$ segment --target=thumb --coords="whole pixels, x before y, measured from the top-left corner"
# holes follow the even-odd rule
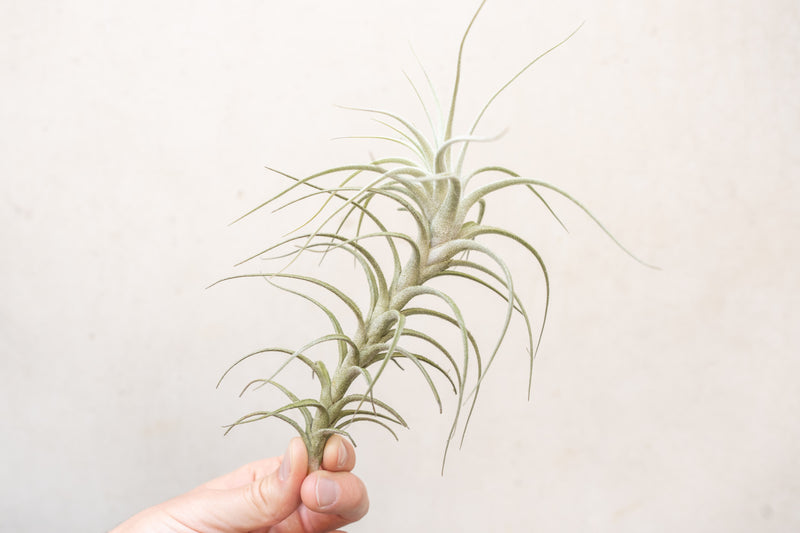
[[[203,509],[203,514],[208,516],[209,521],[207,525],[216,530],[229,531],[250,531],[278,524],[295,511],[301,502],[300,487],[307,473],[307,452],[302,440],[296,438],[291,441],[280,466],[268,475],[240,487],[224,490],[208,490],[203,493],[203,502],[198,502],[196,509]]]

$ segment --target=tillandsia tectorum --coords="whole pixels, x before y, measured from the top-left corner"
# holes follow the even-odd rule
[[[530,373],[546,321],[550,295],[548,272],[538,250],[519,234],[483,222],[487,202],[494,192],[513,187],[520,187],[561,223],[544,197],[548,194],[564,197],[587,215],[624,250],[589,211],[568,193],[544,181],[523,176],[503,166],[489,165],[466,171],[463,166],[470,143],[492,140],[475,136],[477,127],[492,102],[517,78],[548,53],[567,41],[575,32],[528,63],[490,97],[463,136],[452,133],[461,73],[463,48],[471,29],[486,0],[472,17],[459,45],[453,90],[446,116],[440,117],[439,128],[415,85],[411,83],[429,120],[433,135],[427,136],[406,119],[384,110],[364,109],[390,130],[390,137],[375,137],[404,147],[412,156],[379,158],[365,163],[337,166],[300,178],[275,170],[291,182],[288,187],[240,218],[287,197],[290,193],[301,194],[286,204],[316,200],[321,205],[304,225],[316,222],[314,231],[292,235],[240,263],[287,250],[281,257],[291,257],[290,263],[280,270],[224,278],[261,278],[310,302],[328,317],[333,331],[314,339],[298,349],[271,347],[246,355],[233,364],[221,378],[242,361],[261,354],[283,355],[272,375],[252,381],[245,387],[271,385],[287,397],[289,402],[278,408],[246,414],[227,428],[274,417],[293,425],[309,450],[310,470],[318,469],[326,440],[334,433],[351,438],[347,430],[352,423],[371,421],[394,433],[392,426],[408,426],[395,408],[375,396],[375,386],[389,364],[403,361],[413,366],[422,374],[441,410],[441,397],[431,374],[441,374],[458,397],[444,455],[456,432],[460,418],[464,415],[464,433],[484,378],[500,349],[514,313],[520,314],[526,327]],[[505,314],[499,335],[486,358],[466,323],[457,300],[428,282],[446,276],[456,276],[487,288],[504,300]],[[534,329],[524,303],[514,288],[514,280],[506,261],[480,240],[487,234],[509,239],[526,250],[543,278],[545,289],[542,318]],[[350,253],[363,273],[369,292],[369,303],[364,307],[333,282],[286,270],[302,253]],[[275,379],[291,363],[308,366],[322,389],[316,398],[301,398]],[[355,319],[355,332],[348,334],[343,330],[341,317],[312,295],[280,285],[288,280],[304,283],[340,302]],[[407,319],[420,315],[460,333],[458,352],[445,347],[432,333],[412,328]],[[392,204],[406,214],[413,231],[391,229],[386,213],[373,207],[382,202]],[[336,346],[338,362],[333,370],[307,353],[317,345]],[[383,246],[391,256],[391,264],[381,264],[373,250],[374,246]],[[416,304],[423,296],[441,301],[444,311]],[[409,347],[410,338],[427,347],[426,354]],[[357,220],[354,231],[347,226]],[[331,186],[330,180],[343,175]]]

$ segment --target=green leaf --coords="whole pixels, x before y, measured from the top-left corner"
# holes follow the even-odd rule
[[[364,410],[345,409],[339,412],[340,416],[336,420],[342,420],[356,416],[379,418],[403,426],[400,422],[391,416],[381,412]]]
[[[500,138],[505,135],[506,131],[505,130],[499,134],[489,137],[481,137],[470,135],[448,138],[439,148],[436,154],[436,166],[437,172],[447,172],[448,167],[446,163],[446,158],[451,147],[456,144],[462,143],[467,144],[473,142],[492,142]],[[460,175],[460,170],[456,170],[453,175]]]
[[[326,413],[327,411],[326,407],[316,400],[308,399],[294,402],[283,406],[273,411],[257,411],[241,417],[235,422],[223,427],[227,428],[225,434],[228,434],[234,427],[268,418],[276,417],[291,423],[298,431],[302,435],[306,434],[295,421],[288,417],[279,416],[283,413],[290,410],[308,407],[315,407]]]
[[[421,363],[425,363],[440,372],[447,380],[450,384],[455,394],[458,394],[458,390],[455,383],[446,371],[434,361],[420,354],[413,353],[404,349],[398,347],[399,355],[395,355],[394,359],[401,358],[406,358],[411,359],[424,374],[426,379],[431,386],[440,408],[440,414],[441,412],[441,402],[438,401],[439,396],[436,388],[432,386],[432,381],[426,371],[421,368]]]
[[[497,295],[501,297],[504,301],[508,302],[507,296],[505,295],[499,290],[484,280],[478,277],[464,272],[451,270],[445,270],[434,275],[431,279],[448,276],[464,278],[479,284],[485,287]],[[521,313],[521,312],[515,303],[514,310]],[[456,260],[452,260],[454,263]]]
[[[527,188],[542,202],[545,207],[555,219],[561,226],[564,230],[568,232],[567,228],[560,218],[556,214],[549,204],[541,195],[532,185],[526,185]]]
[[[423,332],[409,328],[405,328],[403,335],[418,338],[424,340],[432,345],[442,352],[453,367],[455,373],[459,384],[458,389],[447,372],[437,366],[437,367],[447,378],[451,383],[456,394],[461,387],[462,382],[460,372],[455,360],[449,352],[444,346],[429,335]],[[403,311],[404,314],[408,315]]]
[[[224,379],[231,370],[245,360],[257,355],[273,352],[283,353],[289,355],[293,353],[294,351],[290,349],[273,347],[255,351],[244,356],[231,365],[223,374],[218,381],[216,387],[218,388]],[[314,366],[310,359],[302,355],[298,355],[297,359],[304,363],[314,371]]]
[[[355,202],[350,210],[346,213],[333,233],[338,235],[342,234],[342,231],[346,222],[350,216],[357,208],[361,209],[358,219],[356,231],[356,237],[360,235],[362,226],[364,220],[365,214],[370,212],[366,209],[371,199],[372,198],[364,198],[361,204]],[[389,246],[392,256],[394,264],[394,274],[392,284],[393,284],[401,268],[399,255],[395,245],[393,239],[387,237],[386,241]],[[376,218],[371,218],[380,231],[389,231],[381,221]],[[321,264],[328,252],[325,252],[319,264]],[[332,243],[336,239],[331,239]]]
[[[490,276],[503,285],[504,288],[508,289],[502,278],[497,274],[483,265],[469,261],[459,260],[454,260],[449,264],[453,267],[464,267],[478,270]],[[534,349],[532,329],[529,316],[521,298],[514,292],[516,305],[514,309],[518,311],[524,320],[529,340],[529,352],[532,353]],[[505,299],[505,295],[499,294]]]
[[[257,420],[262,420],[266,418],[276,418],[285,422],[292,426],[296,430],[308,449],[310,448],[310,437],[297,422],[288,416],[281,413],[274,413],[270,415],[258,418]],[[235,423],[228,426],[222,426],[227,428],[223,435],[227,435],[232,429],[241,424]],[[248,422],[240,422],[244,424]]]
[[[427,222],[423,213],[430,208],[424,197],[411,194],[407,189],[388,184],[387,186],[367,188],[365,193],[358,198],[354,196],[346,199],[352,203],[348,204],[356,207],[363,206],[362,202],[369,202],[376,195],[387,198],[397,203],[413,217],[419,230],[425,235],[428,233]],[[316,194],[334,191],[339,192],[361,192],[365,190],[364,188],[356,187],[338,187],[336,188],[323,190]],[[400,195],[406,196],[418,205],[419,209],[414,208],[408,201]],[[377,218],[373,218],[381,230],[387,229],[381,224]]]
[[[385,410],[396,418],[398,423],[404,427],[408,428],[408,425],[400,414],[386,403],[376,398],[369,398],[363,394],[352,394],[346,396],[337,402],[331,407],[331,411],[341,411],[345,406],[355,402],[359,402],[359,406],[363,404],[365,400],[371,402]],[[357,410],[355,411],[360,411],[360,406]]]
[[[360,417],[356,416],[344,421],[335,428],[340,430],[345,427],[355,422],[364,421],[371,422],[377,424],[385,429],[390,432],[394,439],[400,441],[397,435],[391,427],[384,423],[379,420],[373,418],[367,417]]]
[[[316,278],[296,274],[282,273],[278,272],[276,273],[246,274],[227,277],[220,280],[209,286],[209,288],[223,282],[235,279],[254,278],[264,278],[275,277],[302,280],[324,288],[335,295],[349,307],[353,312],[358,322],[359,326],[363,328],[364,324],[363,317],[361,311],[354,301],[336,287]]]
[[[430,163],[427,159],[422,146],[404,131],[383,120],[377,119],[372,119],[376,122],[394,131],[404,138],[408,142],[398,141],[398,142],[402,143],[405,147],[413,152],[420,162],[426,169],[430,167]]]
[[[462,376],[462,380],[466,380],[468,371],[468,358],[469,352],[467,336],[467,329],[460,310],[453,300],[448,296],[442,292],[432,288],[424,286],[407,288],[394,297],[398,301],[392,306],[398,308],[403,307],[412,299],[417,296],[425,294],[436,296],[446,302],[456,316],[456,320],[462,335],[463,348],[464,354],[464,363]],[[443,460],[443,468],[449,446],[456,429],[460,414],[461,408],[461,396],[459,399],[450,432],[446,442]]]
[[[418,244],[416,240],[406,234],[386,231],[385,231],[356,236],[346,240],[334,246],[338,247],[354,243],[363,239],[378,237],[387,237],[393,239],[399,239],[404,241],[409,244],[412,252],[411,264],[408,268],[414,268],[419,269],[421,258],[421,252]],[[374,267],[377,268],[377,261]],[[385,288],[385,278],[383,287]],[[388,291],[383,294],[388,294]],[[395,276],[396,281],[397,276]]]
[[[359,347],[355,342],[346,335],[334,334],[329,334],[317,338],[309,342],[300,349],[293,352],[287,360],[278,367],[268,379],[271,380],[275,378],[288,364],[307,350],[322,343],[332,341],[344,341],[351,345],[357,358]],[[315,364],[313,368],[315,372],[319,369]]]
[[[285,394],[292,402],[296,403],[302,401],[288,389],[276,381],[261,379],[257,379],[248,383],[239,395],[241,397],[250,385],[257,382],[261,382],[264,384],[268,384],[272,385]],[[306,405],[298,407],[302,414],[306,423],[306,432],[310,432],[313,421],[312,415]]]
[[[425,102],[416,86],[410,76],[404,71],[403,72],[405,77],[411,86],[421,105],[431,128],[432,133],[435,140],[437,136],[436,128],[433,121],[432,117]]]
[[[566,198],[580,209],[625,253],[641,264],[649,268],[658,269],[658,267],[649,264],[640,259],[620,243],[606,227],[580,202],[563,190],[546,182],[534,179],[521,177],[511,170],[501,167],[484,167],[473,174],[489,171],[495,171],[508,174],[514,177],[508,178],[487,184],[476,189],[464,198],[461,204],[460,213],[465,214],[468,209],[472,205],[479,199],[492,192],[515,185],[534,185],[549,189]]]
[[[298,296],[305,299],[315,305],[325,313],[337,334],[344,335],[344,333],[340,323],[333,312],[319,301],[304,293],[284,287],[267,278],[266,281],[275,287],[281,290]],[[346,355],[346,345],[348,344],[343,341],[339,341],[339,361],[341,363]]]
[[[500,335],[493,351],[486,365],[483,375],[479,379],[478,384],[479,386],[493,362],[498,352],[508,330],[513,312],[513,304],[515,300],[515,293],[513,287],[513,279],[507,265],[493,252],[485,246],[472,240],[464,239],[457,239],[441,245],[443,256],[450,256],[464,249],[470,249],[484,254],[496,262],[504,272],[505,276],[505,283],[508,289],[507,304],[507,309]],[[456,252],[452,253],[447,249],[450,248]]]
[[[414,127],[410,123],[398,116],[392,113],[386,111],[374,109],[354,107],[344,106],[338,106],[344,109],[379,114],[394,119],[408,129],[409,131],[415,138],[420,151],[423,155],[425,160],[430,161],[432,160],[432,150],[426,138]]]
[[[519,77],[542,58],[565,43],[574,35],[579,31],[583,24],[583,23],[565,38],[535,58],[519,71],[497,91],[495,92],[484,106],[476,118],[468,134],[474,133],[481,119],[490,106],[499,95]],[[457,167],[457,171],[460,175],[468,147],[468,143],[464,145],[459,157]]]
[[[335,167],[323,170],[305,178],[299,179],[293,184],[247,212],[230,223],[233,224],[243,219],[252,214],[301,185],[304,185],[315,179],[326,175],[349,170],[362,170],[375,172],[380,174],[386,171],[384,168],[372,165],[347,165],[345,166]],[[285,176],[290,177],[288,174],[270,167],[264,167],[269,170]]]
[[[427,71],[412,46],[411,47],[411,51],[425,79],[430,92],[434,100],[436,106],[438,122],[440,126],[443,121],[443,114],[440,100]],[[439,139],[439,128],[432,126],[434,139]]]
[[[344,437],[351,441],[354,447],[358,447],[355,441],[349,433],[337,428],[322,428],[315,431],[313,435],[319,434],[324,435],[331,435],[336,434]]]
[[[321,233],[323,228],[329,222],[347,207],[353,203],[358,201],[362,196],[383,181],[391,179],[409,187],[413,187],[412,183],[400,178],[402,173],[415,169],[400,168],[388,171],[361,188],[357,193],[340,206],[322,222],[312,234],[308,238],[307,244],[311,242],[317,235]],[[297,254],[284,269],[289,267],[297,258],[301,254]]]
[[[446,126],[444,139],[446,141],[451,138],[456,106],[456,102],[459,90],[464,45],[472,27],[478,15],[487,1],[483,0],[477,9],[469,23],[464,33],[460,43],[456,65],[456,73]]]
[[[415,153],[415,155],[419,155],[414,145],[409,145],[409,143],[405,141],[391,137],[374,135],[349,135],[347,136],[340,136],[332,138],[331,140],[355,140],[359,139],[363,140],[367,139],[372,140],[379,140],[386,141],[401,145]]]
[[[405,322],[405,316],[395,310],[392,310],[385,313],[394,315],[395,319],[395,333],[378,370],[375,375],[375,376],[364,395],[369,395],[372,391],[375,384],[380,377],[387,363],[392,357],[398,345]],[[363,364],[364,368],[369,367],[372,361]],[[358,409],[362,408],[360,403],[357,408]]]
[[[370,299],[371,309],[381,302],[388,298],[388,288],[385,276],[377,261],[366,249],[344,236],[326,233],[321,233],[316,236],[342,241],[336,245],[329,242],[306,244],[303,249],[308,250],[319,247],[326,247],[319,253],[325,253],[336,249],[341,248],[352,254],[362,266],[366,275],[370,291]]]
[[[532,383],[532,369],[533,361],[538,351],[543,334],[547,318],[549,308],[550,290],[549,276],[544,261],[536,249],[526,241],[517,235],[497,227],[482,226],[471,230],[471,236],[472,238],[485,234],[496,234],[511,239],[520,244],[535,258],[542,272],[544,277],[546,293],[545,298],[545,307],[541,327],[535,349],[530,355],[530,364],[529,379],[528,398],[530,398]]]
[[[440,396],[436,387],[428,372],[424,368],[416,355],[399,346],[396,346],[395,351],[402,356],[411,360],[422,374],[429,386],[433,394],[438,406],[440,414],[442,413],[442,404]],[[438,366],[431,362],[437,369]],[[394,357],[398,357],[398,355],[394,355]],[[441,371],[446,375],[446,372]]]

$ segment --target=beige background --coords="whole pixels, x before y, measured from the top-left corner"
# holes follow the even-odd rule
[[[525,196],[507,195],[487,211],[488,220],[516,227],[538,245],[550,266],[553,288],[551,318],[535,368],[533,401],[525,401],[527,366],[519,323],[488,379],[464,448],[450,454],[445,477],[438,470],[453,403],[439,416],[421,378],[392,375],[385,389],[413,425],[397,442],[373,428],[356,429],[360,474],[371,489],[371,513],[348,531],[783,532],[800,531],[800,344],[791,324],[799,323],[800,5],[792,0],[538,1],[490,0],[466,48],[462,128],[490,93],[526,61],[587,21],[575,38],[532,70],[501,98],[480,131],[489,136],[510,127],[502,141],[475,150],[473,164],[501,163],[557,184],[578,196],[634,251],[663,270],[649,271],[623,255],[573,206],[553,200],[571,231],[566,235]],[[279,237],[295,218],[261,215],[229,228],[227,224],[284,184],[262,168],[265,163],[299,174],[385,152],[383,143],[329,141],[336,136],[378,132],[367,117],[330,104],[375,105],[418,118],[418,104],[400,69],[421,80],[408,43],[412,43],[443,95],[449,94],[457,43],[476,2],[372,1],[6,2],[0,3],[0,246],[0,454],[0,531],[103,531],[135,512],[255,458],[282,453],[291,431],[276,422],[252,425],[223,438],[220,427],[267,397],[235,398],[248,369],[218,391],[213,388],[223,369],[241,354],[274,342],[303,343],[322,322],[307,306],[259,285],[204,286],[234,271],[231,264]],[[486,313],[476,327],[490,335],[497,322],[497,301],[477,287],[468,293]],[[523,262],[518,279],[533,309],[541,305],[541,283]]]

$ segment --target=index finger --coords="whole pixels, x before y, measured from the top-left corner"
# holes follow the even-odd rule
[[[351,442],[339,435],[334,434],[327,441],[323,452],[322,469],[333,472],[349,472],[354,468],[356,460],[354,447]]]

